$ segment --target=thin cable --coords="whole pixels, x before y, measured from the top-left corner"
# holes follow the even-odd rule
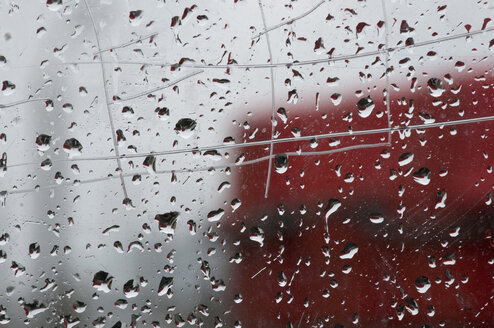
[[[268,28],[264,27],[266,28],[261,32],[252,37],[252,39],[255,39],[271,31],[281,27],[292,23],[300,19],[305,17],[314,11],[319,7],[326,1],[322,0],[315,6],[308,11],[300,15],[288,20],[275,25]]]
[[[103,62],[103,64],[116,65],[137,65],[160,66],[164,67],[175,66],[205,69],[214,69],[237,68],[244,69],[259,68],[282,67],[284,66],[289,67],[296,66],[294,67],[342,61],[361,58],[383,54],[386,51],[380,50],[374,50],[376,51],[363,52],[355,54],[338,56],[330,58],[313,59],[311,60],[274,63],[262,64],[264,63],[244,64],[205,64],[183,63],[184,64],[172,63],[142,62],[131,61]],[[430,45],[476,35],[494,31],[494,27],[491,28],[453,35],[431,40],[420,42],[410,45],[406,45],[388,48],[388,53]],[[61,63],[60,65],[64,65],[95,64],[95,62],[86,62],[82,61],[78,62]]]
[[[18,101],[6,104],[0,104],[0,109],[3,108],[7,108],[12,107],[26,103],[40,101],[46,101],[51,100],[48,98],[33,98],[29,99],[21,100]]]
[[[391,143],[391,121],[390,98],[390,94],[391,90],[389,80],[389,53],[388,48],[389,50],[388,29],[388,22],[385,4],[385,0],[382,0],[382,6],[384,23],[385,43],[385,69],[386,91],[386,104],[387,116],[388,128],[390,129],[388,133],[388,143],[392,144]]]
[[[271,101],[272,105],[271,126],[271,136],[270,141],[274,140],[275,124],[275,95],[274,76],[274,72],[273,67],[270,67],[271,87]],[[269,197],[268,196],[270,182],[272,167],[272,158],[274,145],[271,141],[270,146],[270,154],[268,164],[268,168],[265,187],[265,198]],[[272,52],[270,43],[269,34],[266,34],[266,39],[269,55],[269,62],[272,63],[273,61]],[[262,4],[261,0],[258,1],[261,14],[263,25],[265,30],[267,30],[267,26]]]
[[[158,35],[158,33],[154,33],[149,35],[140,37],[136,40],[131,41],[118,45],[103,49],[98,51],[93,54],[95,55],[100,54],[104,52],[120,49],[126,47],[144,40],[152,38]]]
[[[351,136],[359,136],[399,131],[425,129],[448,126],[494,121],[494,116],[489,116],[467,119],[448,121],[444,121],[425,124],[421,124],[405,126],[396,126],[389,128],[385,128],[362,130],[338,132],[305,136],[284,138],[269,140],[263,140],[246,143],[213,145],[209,146],[185,149],[178,149],[159,151],[155,151],[133,154],[126,154],[118,156],[112,156],[90,157],[83,158],[69,158],[53,159],[52,162],[66,162],[89,161],[114,160],[118,158],[122,159],[143,158],[151,155],[155,156],[202,152],[210,150],[216,150],[229,149],[244,148],[274,144],[294,142],[315,139],[333,138]],[[22,163],[12,164],[8,167],[17,167],[31,165],[39,165],[38,162]]]
[[[105,70],[104,66],[102,62],[102,55],[101,52],[98,56],[100,60],[101,69],[103,80],[103,87],[105,95],[105,99],[109,120],[114,148],[116,155],[117,159],[117,164],[119,172],[121,184],[124,196],[124,199],[128,199],[128,195],[124,179],[122,174],[123,172],[121,164],[120,154],[119,153],[117,140],[116,140],[114,124],[110,108],[110,104],[108,92],[106,86],[106,77]],[[87,9],[94,32],[98,50],[101,50],[99,38],[92,14],[89,6],[87,0],[83,0]]]
[[[177,84],[178,83],[191,77],[199,74],[203,72],[204,72],[204,70],[200,70],[191,73],[176,80],[168,83],[163,86],[157,87],[153,89],[143,92],[139,93],[135,95],[124,98],[119,99],[119,102],[127,101],[131,100],[159,91],[163,89],[165,89]]]
[[[111,175],[109,176],[85,180],[79,180],[75,183],[65,182],[62,183],[36,187],[31,189],[15,189],[7,192],[8,195],[17,194],[23,194],[43,190],[60,188],[66,186],[75,186],[83,184],[88,184],[106,181],[118,178],[120,178],[116,176]],[[208,166],[204,166],[193,169],[180,169],[158,170],[154,173],[144,172],[139,172],[122,174],[123,178],[133,177],[136,175],[146,176],[151,175],[158,175],[176,173],[191,173],[222,169],[226,169],[232,167],[231,163],[226,165]],[[345,147],[337,149],[316,152],[293,152],[283,153],[283,155],[304,157],[305,156],[312,156],[325,155],[365,148],[373,148],[390,145],[387,143],[379,143],[375,144],[364,144]],[[274,154],[235,164],[232,166],[240,167],[266,161],[280,154]]]

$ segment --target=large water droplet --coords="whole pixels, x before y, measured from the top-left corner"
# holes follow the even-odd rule
[[[360,99],[357,103],[357,112],[360,117],[365,118],[366,118],[371,115],[372,112],[375,107],[375,105],[371,97],[370,96],[365,98]]]
[[[329,199],[328,205],[325,211],[325,216],[326,220],[328,219],[330,215],[336,212],[341,205],[341,203],[339,200],[335,199],[331,199],[330,201]]]
[[[415,286],[418,292],[423,294],[424,293],[428,292],[427,291],[431,286],[431,284],[427,276],[420,276],[416,278],[415,282]]]
[[[207,218],[209,222],[214,222],[219,221],[224,214],[225,212],[224,210],[220,208],[221,209],[211,211],[208,213]]]
[[[424,167],[422,168],[421,168],[417,171],[413,173],[413,177],[416,182],[422,185],[428,185],[430,182],[431,178],[431,174],[429,169]]]
[[[179,136],[185,139],[187,139],[191,137],[194,133],[197,123],[193,120],[189,118],[185,118],[181,119],[176,123],[175,130]]]
[[[436,78],[432,78],[428,80],[427,85],[429,92],[433,97],[440,97],[444,92],[445,91],[442,85],[442,81],[440,79]]]
[[[113,279],[112,275],[111,277],[107,272],[102,271],[98,271],[94,276],[92,281],[93,287],[100,291],[102,291],[106,293],[110,292]]]
[[[252,227],[250,231],[250,237],[249,235],[250,240],[257,242],[261,245],[261,247],[263,246],[264,236],[264,232],[261,228],[257,227]]]
[[[384,218],[382,214],[378,213],[374,213],[370,215],[369,218],[370,221],[375,224],[379,224],[383,222],[384,222]]]
[[[42,134],[38,135],[35,142],[37,146],[37,150],[41,152],[47,151],[50,147],[51,136],[45,134]]]
[[[80,142],[76,139],[75,138],[71,138],[66,140],[63,146],[64,150],[69,154],[69,157],[72,157],[81,155],[81,150],[82,152],[83,147]]]
[[[132,279],[126,282],[123,287],[123,291],[126,298],[131,298],[136,297],[139,293],[140,288],[138,283],[134,284],[134,280]]]
[[[169,213],[162,214],[158,214],[155,216],[155,220],[159,222],[159,231],[160,231],[166,234],[172,234],[172,236],[175,232],[178,216],[179,218],[179,213],[177,212],[167,212]]]
[[[166,294],[170,295],[171,289],[173,286],[173,277],[162,277],[160,283],[159,282],[158,295],[161,296],[162,296]]]
[[[285,154],[277,154],[274,161],[275,171],[280,174],[282,174],[286,172],[288,168],[288,156]]]

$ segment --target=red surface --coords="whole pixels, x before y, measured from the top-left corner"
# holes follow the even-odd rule
[[[232,224],[224,225],[232,240],[240,239],[243,262],[234,265],[230,292],[243,294],[243,303],[232,307],[232,318],[239,319],[245,327],[286,327],[289,321],[296,327],[309,327],[321,320],[329,319],[323,326],[332,327],[338,324],[352,327],[352,314],[359,314],[358,327],[395,327],[445,324],[449,327],[494,327],[494,296],[493,267],[488,262],[494,255],[492,232],[494,226],[492,205],[486,205],[486,195],[492,191],[494,180],[488,169],[494,155],[493,121],[456,126],[457,135],[450,135],[451,127],[425,129],[423,134],[412,131],[411,136],[401,140],[398,132],[392,133],[392,145],[317,156],[289,157],[289,170],[282,175],[273,171],[268,199],[264,198],[267,161],[236,168],[239,189],[235,192],[243,205],[228,217]],[[442,79],[446,91],[438,99],[450,104],[458,98],[461,106],[444,108],[432,105],[434,99],[425,87],[430,76],[420,76],[415,94],[408,89],[409,81],[403,81],[401,91],[392,91],[390,95],[393,126],[403,125],[408,105],[398,105],[398,99],[415,100],[414,116],[409,124],[421,124],[418,113],[430,113],[438,122],[493,115],[494,81],[490,74],[485,74],[486,81],[474,80],[486,70],[478,67],[474,71],[453,74],[454,82],[450,87],[442,77],[451,71],[433,75]],[[387,117],[375,118],[375,112],[385,109],[382,93],[373,92],[372,96],[376,104],[373,114],[367,119],[359,118],[356,112],[357,99],[351,91],[343,95],[344,102],[335,109],[330,102],[322,103],[318,113],[308,101],[301,102],[288,114],[301,116],[297,126],[304,126],[304,135],[347,130],[350,124],[354,130],[387,127]],[[386,141],[385,133],[360,137],[342,137],[340,147]],[[393,301],[400,308],[408,297],[415,299],[419,308],[417,316],[407,313],[400,322]],[[324,241],[325,224],[324,211],[330,199],[339,199],[343,205],[328,218],[329,244]],[[275,145],[274,153],[293,151],[301,144],[303,151],[313,151],[307,141]],[[266,129],[266,133],[257,135],[258,140],[269,138],[270,114],[268,109],[252,126]],[[413,181],[413,172],[423,167],[431,170],[431,183],[425,186]],[[419,294],[414,285],[416,277],[426,275],[433,285],[425,294]],[[359,252],[351,259],[339,259],[340,252],[349,241],[359,246]],[[264,246],[248,239],[250,227],[261,227],[265,234]],[[299,270],[290,286],[278,287],[277,278],[280,270],[284,270],[289,282],[295,270]],[[414,154],[413,162],[402,167],[398,166],[398,158],[407,151]],[[437,191],[446,191],[446,208],[435,208]],[[251,158],[266,155],[266,151],[259,148],[242,149]],[[384,215],[384,223],[372,224],[368,218],[373,212]],[[444,265],[443,260],[447,253],[454,253],[456,265]],[[445,269],[450,271],[455,280],[451,286],[445,287]],[[323,245],[330,248],[330,263],[326,264],[322,249]],[[320,139],[318,150],[328,150],[328,139]],[[355,120],[349,123],[340,119],[350,110]],[[351,184],[343,181],[346,173],[353,173],[355,180]],[[460,227],[459,235],[453,238],[448,233],[455,227]],[[436,268],[429,268],[428,256],[436,258]],[[436,311],[432,318],[427,315],[428,305],[433,305]],[[348,263],[353,268],[349,274],[342,273],[342,267]],[[281,291],[284,296],[280,303],[275,303],[275,295]],[[390,159],[382,158],[380,154],[385,149],[390,151]],[[336,176],[335,166],[342,164],[341,177]],[[391,168],[397,172],[397,179],[389,180]],[[280,216],[276,209],[282,203],[286,212]],[[330,130],[320,115],[327,112]],[[400,184],[406,189],[403,197],[397,195]],[[239,222],[245,222],[246,232],[240,233]],[[455,95],[450,90],[461,85],[461,92]],[[330,297],[322,298],[323,289],[330,290]],[[329,286],[333,278],[339,283],[335,289]],[[273,261],[281,247],[285,247],[283,254]],[[303,215],[298,211],[303,204],[308,211]],[[289,137],[292,125],[280,137]],[[402,206],[406,207],[402,218],[397,210]],[[460,282],[463,275],[468,276],[468,283]],[[289,305],[287,290],[294,296]],[[439,174],[444,168],[448,173],[443,178]],[[309,307],[303,307],[306,296],[309,300]],[[413,171],[407,176],[403,175],[411,166]],[[259,220],[265,213],[269,217],[264,221]],[[375,163],[381,162],[381,168],[376,170]],[[304,264],[310,256],[310,267]],[[464,117],[457,115],[460,110],[464,111]],[[278,130],[284,129],[279,119]],[[319,201],[324,204],[322,208],[317,207]],[[342,224],[346,217],[351,222]],[[398,232],[402,224],[404,233]],[[421,146],[421,139],[428,141]]]

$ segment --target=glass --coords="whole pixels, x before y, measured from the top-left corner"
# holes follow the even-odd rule
[[[187,1],[45,0],[0,2],[0,123],[0,324],[9,327],[166,327],[170,326],[237,327],[493,327],[492,151],[493,45],[492,5],[487,1],[293,1]]]

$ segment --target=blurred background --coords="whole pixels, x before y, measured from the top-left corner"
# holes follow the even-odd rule
[[[492,168],[493,89],[494,5],[488,1],[293,1],[215,0],[209,1],[121,0],[0,0],[0,278],[0,324],[9,327],[426,327],[494,327]]]

